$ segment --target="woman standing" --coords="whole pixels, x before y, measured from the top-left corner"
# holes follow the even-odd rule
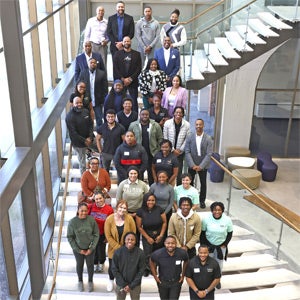
[[[158,178],[157,182],[153,183],[150,188],[149,192],[155,195],[157,204],[158,205],[162,208],[163,208],[164,212],[165,213],[167,218],[167,222],[168,222],[172,214],[172,207],[174,203],[174,190],[173,186],[168,183],[168,175],[166,171],[162,170],[159,170],[157,174],[157,178]]]
[[[99,192],[95,192],[94,198],[95,202],[89,205],[89,214],[94,218],[97,223],[99,230],[99,239],[96,248],[95,252],[94,263],[95,267],[94,272],[98,273],[103,272],[104,268],[104,263],[106,259],[106,240],[104,232],[104,225],[107,217],[114,213],[113,208],[105,203],[105,197],[103,193]]]
[[[228,249],[227,247],[232,237],[233,231],[233,227],[232,220],[227,216],[223,214],[225,209],[223,202],[213,202],[210,207],[212,213],[208,216],[202,220],[202,229],[200,239],[200,243],[208,245],[209,249],[210,255],[218,261],[221,271],[223,267],[223,261],[227,259]],[[216,286],[219,290],[221,287],[221,283]]]
[[[80,292],[84,291],[83,280],[83,271],[84,261],[86,261],[87,268],[88,274],[88,291],[91,292],[93,291],[93,282],[94,268],[93,268],[95,249],[97,245],[99,237],[99,230],[96,222],[93,217],[88,215],[88,206],[85,202],[78,204],[77,215],[70,220],[67,231],[67,239],[70,244],[74,254],[76,261],[76,270],[78,278],[78,288]]]
[[[182,80],[180,76],[179,75],[175,75],[172,80],[172,86],[167,88],[166,89],[163,94],[162,101],[162,106],[167,109],[170,117],[173,117],[174,108],[178,106],[184,108],[185,110],[188,97],[188,93],[186,89],[182,87]]]
[[[192,209],[195,210],[200,207],[199,206],[199,193],[197,189],[191,185],[192,179],[191,175],[187,173],[183,173],[181,177],[182,183],[181,185],[177,186],[174,188],[175,198],[174,204],[176,211],[178,207],[177,203],[179,203],[180,198],[185,197],[187,197],[191,199],[193,206],[192,204]]]
[[[156,204],[156,197],[151,193],[146,193],[143,198],[143,203],[141,208],[137,210],[136,220],[137,228],[142,235],[143,248],[146,258],[146,268],[143,276],[147,276],[150,274],[149,259],[152,252],[163,247],[164,237],[167,227],[166,215],[163,208],[157,205]]]
[[[175,185],[175,181],[177,177],[178,173],[178,162],[177,158],[171,151],[172,147],[172,143],[168,140],[167,139],[163,139],[160,144],[160,149],[161,149],[154,157],[152,163],[152,171],[153,177],[155,182],[157,182],[157,173],[160,171],[166,171],[166,172],[168,176],[168,182],[173,186]]]
[[[111,292],[113,289],[114,276],[111,269],[112,265],[112,259],[114,252],[122,246],[124,241],[124,236],[129,232],[136,232],[136,228],[135,223],[132,217],[127,213],[128,209],[128,203],[124,200],[118,200],[115,213],[109,216],[106,220],[104,227],[104,231],[108,244],[108,252],[107,250],[109,261],[109,267],[108,271],[109,275],[109,279],[107,287],[107,291]]]
[[[156,59],[152,58],[150,59],[149,59],[145,70],[140,74],[139,79],[139,83],[140,91],[143,96],[143,104],[144,108],[148,109],[149,107],[153,105],[153,97],[154,93],[163,93],[163,92],[166,88],[167,84],[166,83],[166,76],[165,72],[159,69],[158,61]]]
[[[111,181],[108,173],[105,169],[101,168],[99,168],[99,158],[94,156],[90,158],[89,163],[90,169],[84,172],[81,178],[81,184],[82,190],[84,194],[88,199],[89,201],[93,201],[96,190],[102,192],[106,196],[109,191],[110,191],[111,185]]]
[[[152,106],[149,110],[150,119],[156,120],[154,121],[160,124],[161,128],[163,128],[165,121],[169,119],[169,117],[168,110],[165,108],[161,106],[161,95],[159,94],[154,94],[152,99],[153,103],[153,108]]]

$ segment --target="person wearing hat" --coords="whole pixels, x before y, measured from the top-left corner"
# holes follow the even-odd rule
[[[161,41],[162,45],[165,37],[170,37],[171,41],[171,47],[176,48],[178,48],[185,45],[187,41],[187,38],[186,31],[183,25],[180,25],[178,21],[180,13],[179,9],[174,9],[171,14],[170,17],[170,22],[165,24],[162,28],[160,33]]]
[[[110,91],[105,98],[104,103],[104,114],[105,116],[108,109],[112,109],[117,113],[123,110],[123,100],[126,96],[126,91],[124,90],[124,86],[122,80],[118,79],[116,80],[115,80],[112,87]]]

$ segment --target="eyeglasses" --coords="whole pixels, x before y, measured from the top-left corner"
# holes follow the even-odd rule
[[[99,165],[99,163],[90,163],[90,165]]]

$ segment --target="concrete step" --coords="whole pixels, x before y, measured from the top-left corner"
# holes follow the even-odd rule
[[[267,43],[256,34],[251,28],[246,26],[247,25],[238,25],[237,24],[236,29],[243,39],[244,39],[248,42],[254,45],[259,44],[265,44]]]
[[[253,270],[257,270],[262,268],[283,266],[287,265],[287,262],[282,260],[278,260],[273,256],[269,254],[259,254],[255,255],[249,254],[247,255],[243,255],[239,257],[229,257],[224,263],[223,269],[223,273],[230,272],[248,271]]]
[[[204,45],[204,49],[207,56],[211,63],[215,66],[228,66],[228,62],[224,59],[222,55],[219,51],[217,45],[213,43],[205,43]]]
[[[237,53],[230,44],[226,37],[217,37],[215,38],[214,39],[216,44],[219,50],[226,59],[239,59],[241,58],[239,54],[237,54]]]
[[[253,30],[260,34],[261,35],[268,38],[269,37],[279,37],[279,34],[278,34],[272,30],[267,26],[259,19],[255,19],[257,18],[253,19],[249,19],[249,24]]]
[[[274,286],[277,284],[288,282],[299,281],[300,279],[300,275],[298,274],[283,268],[276,269],[272,268],[266,270],[261,270],[257,272],[241,274],[227,275],[222,276],[221,282],[222,284],[222,289],[237,290],[245,289],[249,289],[255,287]],[[256,299],[255,297],[252,299]]]
[[[283,22],[277,18],[269,12],[258,12],[257,14],[261,20],[270,25],[270,26],[279,30],[288,29],[292,29],[292,26],[289,25]]]
[[[242,292],[216,294],[215,300],[242,300],[240,299],[247,300],[283,300],[281,299],[290,300],[300,300],[300,284],[285,284],[283,285],[276,286],[273,288],[267,288]]]
[[[197,60],[197,67],[198,67],[200,72],[203,73],[216,73],[215,69],[214,68],[210,62],[204,50],[197,50],[197,48],[194,52],[194,54]]]
[[[238,32],[234,31],[226,31],[225,34],[226,38],[227,38],[234,49],[241,52],[252,52],[253,50],[245,41]]]

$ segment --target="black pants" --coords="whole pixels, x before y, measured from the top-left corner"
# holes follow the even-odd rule
[[[109,279],[112,280],[114,279],[114,276],[111,269],[112,269],[112,259],[109,258],[109,268],[108,269]]]
[[[105,235],[100,235],[99,238],[95,251],[94,264],[97,265],[99,263],[103,265],[106,259],[106,243],[104,242],[105,240]]]
[[[182,183],[182,179],[181,179],[183,167],[184,153],[180,154],[178,157],[177,155],[178,165],[178,173],[176,182],[177,186],[181,185]]]
[[[199,298],[196,293],[195,293],[193,289],[189,288],[190,300],[199,300]],[[203,298],[201,299],[205,299],[214,300],[214,290],[209,293]]]
[[[86,256],[75,251],[73,251],[76,261],[76,270],[78,277],[78,281],[83,281],[83,273],[84,261],[86,261],[88,277],[88,281],[91,282],[93,281],[94,270],[94,266],[93,261],[94,263],[94,258],[95,252],[93,251],[90,255]]]
[[[179,299],[180,294],[181,290],[182,283],[177,282],[163,282],[163,280],[161,284],[158,284],[158,288],[160,297],[161,300],[175,300]]]
[[[199,201],[201,202],[205,202],[206,198],[207,184],[207,169],[204,169],[198,172],[190,168],[189,167],[188,171],[191,176],[192,176],[192,180],[191,185],[194,185],[194,181],[196,173],[198,174],[200,180],[201,188],[200,186]]]

